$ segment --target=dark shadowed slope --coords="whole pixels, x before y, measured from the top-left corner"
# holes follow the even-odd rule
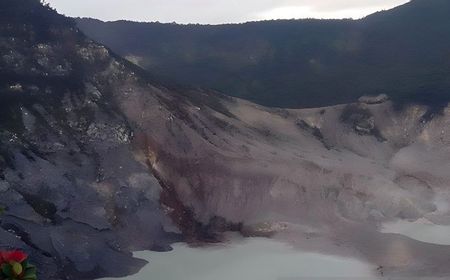
[[[442,104],[450,99],[450,36],[450,0],[415,0],[392,10],[378,13],[361,20],[290,20],[258,22],[244,24],[211,26],[126,22],[128,21],[104,22],[91,19],[77,19],[78,26],[90,37],[105,44],[123,56],[163,78],[187,84],[194,84],[216,89],[230,95],[244,98],[265,105],[291,108],[324,106],[356,101],[362,95],[388,94],[400,104],[411,101],[433,104]]]

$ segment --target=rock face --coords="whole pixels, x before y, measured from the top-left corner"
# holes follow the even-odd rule
[[[163,227],[168,220],[159,206],[159,194],[161,187],[156,179],[148,170],[146,163],[139,160],[132,146],[133,132],[129,122],[118,109],[112,98],[106,80],[100,82],[91,77],[98,71],[110,72],[104,79],[115,79],[123,67],[104,47],[97,45],[80,34],[71,22],[35,1],[2,1],[0,7],[2,15],[0,26],[1,115],[0,128],[0,205],[6,206],[7,212],[1,219],[0,246],[11,246],[23,248],[32,254],[32,258],[40,268],[41,279],[81,279],[107,275],[120,276],[137,271],[145,262],[131,259],[130,250],[138,249],[165,248],[171,242]]]
[[[385,94],[379,94],[381,95],[373,96],[363,96],[358,99],[359,102],[367,104],[378,104],[383,103],[389,100],[389,96]]]
[[[450,223],[448,216],[450,155],[450,108],[426,122],[427,107],[411,106],[397,112],[389,101],[379,104],[354,104],[315,109],[299,110],[270,109],[201,89],[173,88],[157,84],[144,73],[81,34],[71,22],[33,0],[6,0],[1,3],[0,32],[0,68],[1,73],[0,172],[0,204],[7,206],[7,213],[1,218],[0,247],[17,247],[26,249],[40,268],[42,279],[90,279],[107,275],[120,276],[134,272],[144,264],[131,258],[130,251],[142,249],[165,250],[179,232],[186,239],[218,239],[221,231],[236,230],[248,235],[264,235],[287,239],[295,244],[316,250],[323,249],[310,244],[330,244],[330,248],[364,258],[385,268],[385,273],[422,276],[450,275],[450,269],[446,264],[450,248],[425,244],[378,232],[377,224],[396,218],[418,219],[424,218],[441,223]],[[401,247],[402,258],[394,257],[400,253],[385,245],[386,240]]]

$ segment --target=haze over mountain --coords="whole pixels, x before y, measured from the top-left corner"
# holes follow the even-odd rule
[[[132,0],[132,2],[119,0],[97,0],[89,1],[89,5],[81,5],[77,1],[57,0],[45,0],[59,12],[71,17],[89,17],[104,20],[128,20],[150,22],[148,21],[187,23],[219,24],[228,23],[240,23],[248,21],[278,19],[309,18],[360,18],[377,11],[394,7],[409,1],[407,0],[318,0],[313,1],[305,0],[247,0],[243,1],[231,0]]]
[[[137,23],[125,21],[103,22],[91,19],[77,19],[78,26],[90,37],[106,45],[114,51],[163,79],[215,89],[229,95],[244,98],[266,106],[296,108],[325,106],[353,102],[363,95],[387,94],[398,104],[417,102],[427,104],[442,105],[450,100],[450,36],[450,0],[415,0],[391,10],[374,14],[360,20],[291,20],[255,22],[245,24],[212,26],[147,23]]]
[[[417,241],[398,234],[381,233],[380,226],[385,222],[398,219],[425,220],[437,224],[450,225],[450,110],[445,99],[433,99],[433,105],[442,108],[440,114],[430,114],[427,105],[407,104],[401,108],[385,98],[364,98],[356,103],[309,109],[278,109],[265,107],[204,88],[182,87],[158,80],[155,74],[144,71],[78,31],[74,21],[58,14],[36,0],[1,0],[0,9],[0,206],[6,206],[6,213],[0,217],[0,249],[19,248],[25,250],[38,268],[40,279],[50,280],[73,279],[94,279],[106,276],[123,276],[137,272],[146,262],[132,257],[131,252],[141,250],[167,251],[173,242],[184,241],[191,243],[221,241],[223,231],[234,231],[246,236],[264,236],[280,240],[303,250],[358,258],[382,269],[374,272],[389,277],[450,277],[450,247]],[[377,22],[377,14],[370,19]]]

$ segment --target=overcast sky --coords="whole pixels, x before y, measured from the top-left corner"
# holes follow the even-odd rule
[[[153,21],[187,23],[206,23],[210,24],[231,23],[269,19],[314,18],[360,18],[377,11],[391,8],[409,1],[407,0],[45,0],[60,12],[69,16],[90,17],[106,20],[112,20],[125,19],[139,21]]]

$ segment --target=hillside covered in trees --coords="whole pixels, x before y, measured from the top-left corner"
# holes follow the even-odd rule
[[[450,16],[450,0],[414,0],[402,6],[371,15],[361,20],[288,20],[257,22],[229,25],[186,25],[130,22],[126,21],[106,22],[90,19],[78,19],[78,25],[87,35],[100,42],[163,79],[172,79],[180,83],[212,88],[229,95],[240,97],[265,105],[294,108],[324,106],[354,101],[363,95],[387,94],[399,104],[412,101],[443,106],[450,98]]]

